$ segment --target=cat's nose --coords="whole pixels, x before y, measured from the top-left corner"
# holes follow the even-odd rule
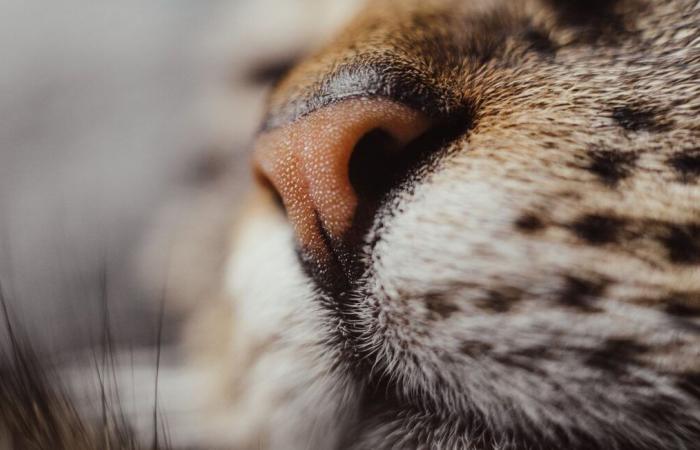
[[[257,140],[254,153],[254,162],[257,173],[275,189],[281,198],[302,249],[320,258],[327,257],[330,249],[344,238],[363,199],[370,196],[382,183],[382,178],[390,176],[392,162],[403,147],[426,131],[431,122],[425,115],[407,106],[385,99],[354,98],[335,103],[310,113],[287,125],[262,133]]]

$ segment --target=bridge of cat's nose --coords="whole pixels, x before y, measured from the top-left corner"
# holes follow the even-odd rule
[[[371,189],[386,167],[376,167],[392,161],[387,152],[401,152],[401,148],[427,130],[430,122],[425,115],[406,106],[384,99],[354,98],[335,103],[308,114],[285,126],[262,133],[257,141],[254,153],[254,163],[258,174],[269,182],[281,198],[302,249],[320,258],[328,256],[329,247],[343,239],[363,198],[362,193]],[[351,176],[351,164],[356,175]],[[370,139],[379,135],[380,139]],[[360,150],[367,155],[359,155]]]

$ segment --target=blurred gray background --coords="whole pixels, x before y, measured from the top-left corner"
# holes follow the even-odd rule
[[[13,323],[29,336],[36,350],[52,353],[95,346],[104,328],[103,278],[112,328],[131,345],[150,345],[155,342],[158,302],[138,284],[138,255],[147,244],[155,221],[163,228],[163,207],[186,195],[198,167],[225,165],[240,182],[232,188],[231,199],[239,198],[247,182],[247,150],[260,117],[271,74],[320,43],[342,23],[357,6],[356,0],[162,0],[140,1],[63,0],[59,2],[32,0],[0,0],[0,253],[0,281]],[[5,327],[0,325],[0,350],[7,339]],[[186,203],[179,202],[181,216],[190,212]]]
[[[195,435],[202,423],[192,420],[205,403],[197,396],[199,377],[183,387],[176,345],[166,346],[161,365],[156,365],[155,343],[159,341],[159,307],[163,305],[164,342],[174,344],[182,322],[174,292],[168,292],[168,302],[160,303],[164,285],[177,280],[178,292],[191,291],[198,301],[203,290],[188,277],[189,267],[204,268],[212,253],[207,246],[198,254],[171,255],[172,247],[182,244],[183,229],[193,228],[214,209],[228,220],[249,184],[248,150],[263,109],[265,95],[274,76],[299,56],[321,43],[355,7],[356,0],[24,0],[0,0],[0,285],[15,333],[39,355],[41,363],[57,369],[55,379],[62,379],[88,414],[100,414],[105,385],[120,409],[124,409],[144,436],[151,436],[156,393],[176,434]],[[0,369],[14,362],[8,350],[9,335],[0,310]],[[114,347],[103,347],[107,323],[116,349],[111,363],[105,358]],[[205,183],[206,176],[224,171],[224,183]],[[179,262],[181,271],[170,271],[169,257]],[[103,379],[116,365],[126,372]],[[223,197],[226,204],[206,202],[213,197]],[[156,389],[156,366],[161,373],[161,382]]]
[[[154,332],[150,303],[138,301],[142,294],[134,284],[130,268],[136,248],[155,211],[182,179],[188,168],[207,144],[193,112],[203,75],[196,47],[220,1],[47,1],[1,0],[0,5],[0,249],[0,278],[13,320],[27,332],[37,346],[50,351],[85,344],[94,338],[101,318],[100,281],[102,271],[106,271],[111,313],[116,322],[129,325],[134,340],[150,340]]]

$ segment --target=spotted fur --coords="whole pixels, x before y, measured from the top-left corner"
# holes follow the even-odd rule
[[[435,127],[408,148],[406,160],[395,172],[382,174],[381,191],[357,218],[348,236],[350,244],[333,264],[321,263],[295,246],[290,226],[269,193],[258,192],[237,226],[218,285],[216,300],[190,308],[193,323],[225,323],[226,333],[196,349],[215,356],[203,362],[216,376],[216,392],[227,393],[206,412],[214,430],[195,440],[197,445],[231,447],[382,449],[397,448],[538,449],[693,449],[700,440],[700,31],[700,5],[694,0],[521,0],[380,0],[373,2],[327,46],[298,65],[275,86],[261,130],[278,128],[329,104],[353,97],[384,97],[416,108],[435,119]]]
[[[336,270],[302,259],[306,271],[322,291],[311,302],[323,311],[327,335],[323,344],[340,352],[338,383],[351,373],[349,388],[358,390],[357,419],[340,440],[353,448],[691,448],[698,439],[700,406],[679,384],[688,372],[697,373],[699,344],[697,317],[684,305],[698,303],[700,191],[695,179],[695,143],[699,134],[700,76],[698,9],[694,2],[599,1],[595,2],[385,2],[377,2],[328,48],[302,64],[280,83],[270,100],[266,128],[279,126],[335,101],[354,96],[381,96],[413,106],[438,119],[436,129],[458,129],[414,164],[388,191],[357,249]]]

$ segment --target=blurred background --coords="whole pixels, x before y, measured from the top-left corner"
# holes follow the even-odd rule
[[[152,345],[156,340],[158,304],[140,282],[138,259],[157,225],[161,234],[193,210],[180,198],[192,198],[192,190],[202,189],[202,179],[224,170],[234,174],[230,194],[233,204],[243,195],[248,181],[247,149],[261,114],[267,86],[297,58],[324,40],[347,16],[356,2],[339,0],[224,0],[76,1],[0,0],[0,213],[0,281],[10,316],[39,352],[54,355],[94,346],[103,331],[106,308],[115,338],[134,346]],[[0,343],[7,343],[6,329],[0,326]]]

